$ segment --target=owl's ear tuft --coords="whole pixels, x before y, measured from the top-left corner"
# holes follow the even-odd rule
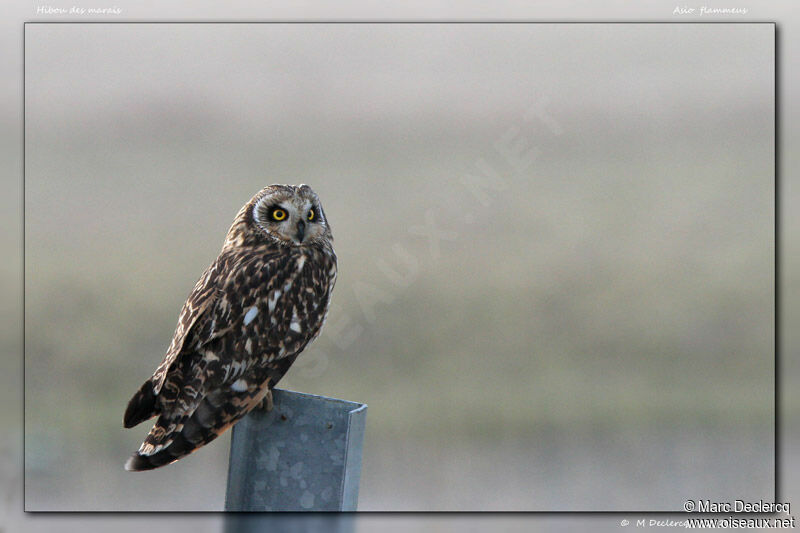
[[[130,428],[135,426],[142,422],[151,418],[157,414],[156,397],[151,380],[147,380],[134,395],[129,402],[125,412],[123,422],[125,428]]]

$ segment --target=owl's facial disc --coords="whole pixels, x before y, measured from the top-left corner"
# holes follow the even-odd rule
[[[253,210],[253,218],[257,226],[270,238],[284,245],[297,246],[307,245],[325,236],[328,229],[317,198],[308,186],[283,186],[271,193],[266,195],[257,202]]]

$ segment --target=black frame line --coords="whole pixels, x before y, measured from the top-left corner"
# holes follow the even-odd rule
[[[773,55],[774,63],[773,130],[773,143],[774,201],[773,205],[774,287],[774,423],[774,502],[782,502],[780,485],[782,456],[780,448],[782,434],[780,421],[782,416],[780,397],[781,388],[780,369],[781,326],[780,269],[781,250],[780,199],[781,172],[780,95],[780,35],[778,22],[771,20],[726,21],[669,20],[665,21],[629,21],[601,20],[597,21],[541,20],[456,20],[385,20],[331,19],[311,20],[279,19],[275,20],[228,21],[224,20],[166,20],[160,21],[144,20],[104,21],[65,20],[27,21],[23,23],[22,124],[22,161],[23,165],[22,198],[23,213],[22,236],[23,245],[22,256],[22,333],[23,363],[22,367],[23,443],[23,510],[25,514],[62,515],[85,514],[134,516],[151,513],[185,515],[203,514],[280,516],[299,515],[403,515],[530,515],[553,516],[576,515],[580,516],[603,515],[632,517],[636,515],[680,515],[680,519],[713,516],[755,517],[776,515],[771,513],[726,512],[705,513],[687,512],[683,510],[669,511],[634,510],[630,511],[457,511],[373,511],[293,513],[262,513],[211,511],[30,511],[25,508],[25,433],[26,314],[25,299],[26,277],[26,233],[25,229],[26,197],[26,63],[26,25],[51,24],[74,25],[97,24],[224,24],[228,25],[283,24],[441,24],[550,24],[595,25],[625,24],[646,25],[724,24],[731,25],[772,24],[774,28]]]

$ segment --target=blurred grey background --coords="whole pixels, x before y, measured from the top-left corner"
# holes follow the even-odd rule
[[[679,510],[686,498],[773,499],[774,31],[773,25],[524,25],[28,25],[26,26],[26,216],[25,505],[27,510],[218,510],[223,507],[228,437],[165,469],[142,475],[126,474],[121,466],[149,428],[122,430],[120,418],[129,397],[160,362],[185,296],[219,249],[232,217],[254,192],[268,183],[310,183],[320,195],[334,231],[341,270],[328,329],[289,372],[281,387],[369,403],[360,510]],[[430,243],[431,226],[445,236]]]

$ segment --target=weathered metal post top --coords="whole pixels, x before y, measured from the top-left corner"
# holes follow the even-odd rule
[[[356,511],[357,505],[367,405],[348,401],[289,391],[274,389],[273,394],[274,407],[272,411],[254,410],[233,428],[225,511]]]

